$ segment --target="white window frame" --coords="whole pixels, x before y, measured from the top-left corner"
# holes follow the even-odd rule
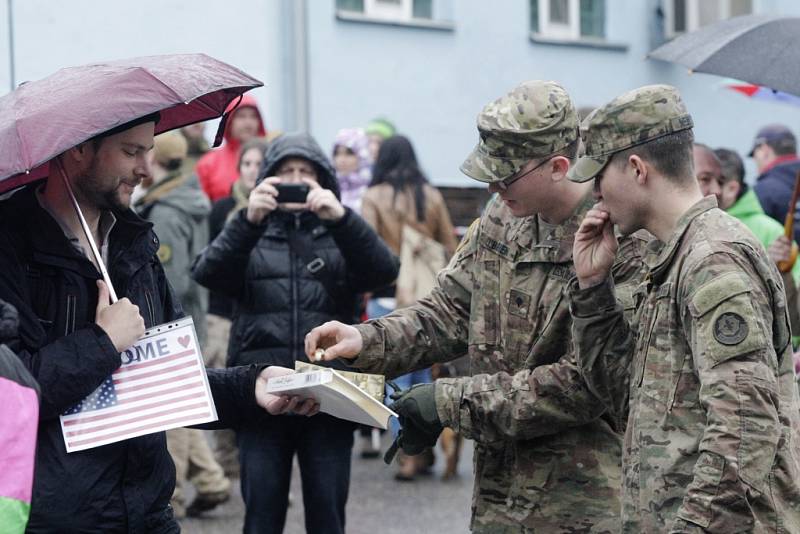
[[[568,20],[568,24],[553,23],[550,19],[550,0],[538,0],[538,16],[539,20],[538,29],[538,34],[544,37],[562,40],[581,40],[580,25],[580,11],[579,0],[568,0],[567,12]]]
[[[409,21],[413,20],[413,0],[402,0],[397,4],[392,4],[378,0],[364,0],[364,15],[372,18],[384,20]]]
[[[700,2],[705,0],[686,0],[686,28],[685,32],[690,32],[699,29]],[[674,17],[674,0],[663,0],[664,22],[664,33],[666,37],[671,39],[684,32],[676,32],[674,26],[675,22]],[[719,7],[716,21],[723,20],[731,17],[731,0],[720,0],[718,5]],[[752,12],[756,11],[753,8]]]

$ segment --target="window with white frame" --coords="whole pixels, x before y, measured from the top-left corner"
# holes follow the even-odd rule
[[[531,32],[539,36],[559,40],[605,40],[605,0],[530,0],[530,22]]]
[[[735,16],[750,14],[753,12],[753,0],[663,0],[665,32],[665,37],[671,38],[683,33],[693,31],[703,26]]]
[[[336,8],[342,11],[361,14],[369,18],[395,21],[410,21],[414,19],[433,19],[432,0],[336,0]]]

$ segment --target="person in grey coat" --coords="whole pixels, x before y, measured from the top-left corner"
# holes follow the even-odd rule
[[[156,137],[151,155],[151,175],[146,182],[147,190],[137,203],[139,214],[153,224],[160,243],[157,253],[169,281],[185,312],[192,317],[201,347],[206,345],[206,314],[208,306],[208,291],[190,278],[190,265],[208,242],[208,216],[210,212],[210,203],[193,175],[187,173],[184,163],[187,157],[188,143],[179,132],[169,132]],[[176,467],[176,485],[171,501],[176,517],[195,516],[212,509],[230,498],[231,483],[215,458],[203,431],[189,428],[177,428],[167,431],[167,447]],[[196,497],[188,507],[184,503],[183,488],[187,479],[196,487]]]

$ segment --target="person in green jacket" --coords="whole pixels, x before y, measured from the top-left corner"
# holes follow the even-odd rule
[[[783,225],[765,213],[754,191],[748,187],[744,180],[745,174],[743,161],[735,150],[723,148],[716,148],[713,153],[719,163],[719,171],[722,177],[721,193],[718,198],[720,208],[743,223],[754,234],[767,250],[769,257],[777,263],[789,258],[792,244],[784,234]],[[800,283],[800,261],[796,261],[790,272],[783,275],[792,330],[795,334],[793,338],[796,347],[800,338],[796,334],[800,332],[800,306],[797,288]]]

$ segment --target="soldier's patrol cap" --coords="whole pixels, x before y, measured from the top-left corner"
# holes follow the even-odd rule
[[[557,83],[550,81],[528,81],[519,85],[506,95],[486,105],[476,118],[480,138],[477,145],[460,167],[463,173],[476,180],[488,183],[501,181],[514,175],[530,160],[548,156],[566,147],[577,140],[579,121],[575,107],[566,91]]]
[[[575,182],[585,182],[595,177],[604,168],[615,153],[664,136],[692,128],[693,122],[676,88],[666,85],[649,85],[625,93],[588,115],[580,127],[585,153],[568,172],[568,178]]]

